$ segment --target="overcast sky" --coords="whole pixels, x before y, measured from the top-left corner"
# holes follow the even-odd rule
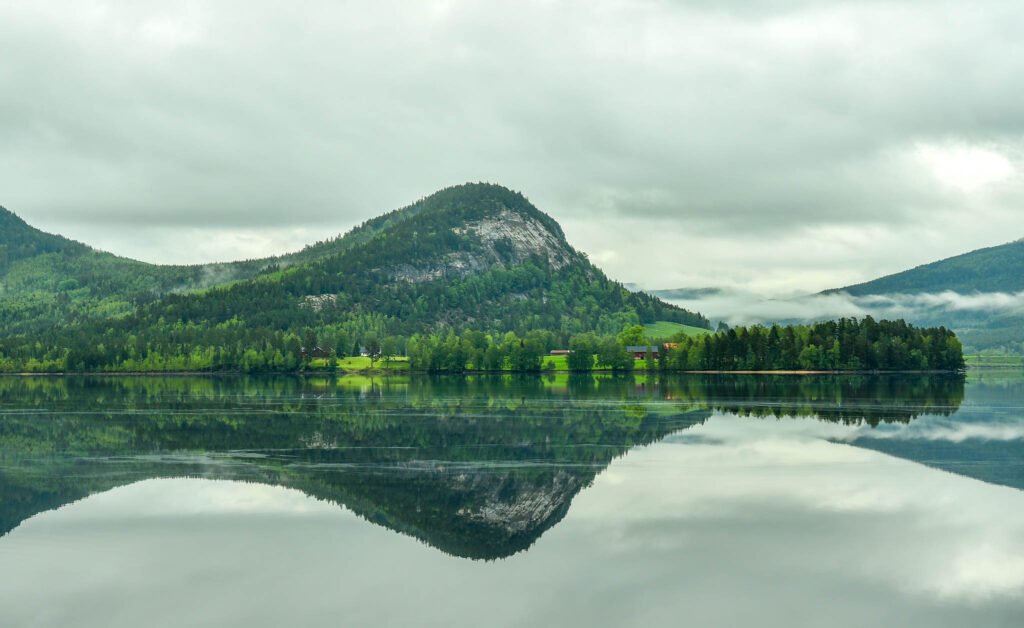
[[[1024,2],[1007,2],[656,1],[368,2],[0,1],[0,203],[34,224],[126,256],[157,262],[196,262],[260,256],[294,250],[448,185],[484,179],[517,189],[562,223],[571,241],[616,279],[661,288],[726,285],[774,294],[836,287],[969,250],[1024,237]]]

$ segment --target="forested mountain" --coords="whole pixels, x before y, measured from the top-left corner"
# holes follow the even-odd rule
[[[976,292],[1024,292],[1024,239],[1006,244],[977,250],[863,283],[828,292],[845,292],[855,296],[879,294],[908,293],[932,293],[952,291],[964,294]]]
[[[139,365],[152,356],[189,358],[182,362],[160,362],[169,370],[237,365],[248,351],[284,370],[294,365],[301,347],[325,346],[342,355],[355,349],[369,334],[399,336],[450,329],[524,333],[542,328],[564,337],[581,332],[617,333],[627,325],[662,320],[707,327],[707,319],[645,294],[632,294],[610,279],[567,243],[559,225],[518,193],[494,184],[467,184],[442,190],[409,206],[364,223],[343,236],[283,257],[212,266],[155,266],[116,257],[33,229],[9,213],[6,218],[18,227],[3,237],[13,260],[2,273],[6,288],[0,299],[0,368],[38,370],[67,370],[104,368],[129,361]]]
[[[1010,243],[977,250],[867,282],[827,292],[849,294],[866,309],[884,316],[899,309],[902,315],[920,325],[942,325],[954,329],[971,352],[988,350],[1018,354],[1024,353],[1024,302],[1016,295],[1024,291],[1024,239]]]

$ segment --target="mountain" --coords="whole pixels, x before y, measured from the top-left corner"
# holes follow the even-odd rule
[[[143,319],[159,316],[223,322],[226,316],[245,316],[247,321],[261,325],[292,317],[310,325],[335,322],[363,314],[382,315],[392,320],[397,331],[407,333],[444,326],[469,327],[491,331],[543,329],[579,331],[596,329],[615,334],[624,322],[666,320],[706,327],[705,319],[643,294],[632,294],[610,279],[567,243],[559,225],[519,194],[494,185],[473,184],[446,189],[390,217],[391,224],[355,242],[336,255],[202,295],[173,296],[139,315]],[[226,302],[233,304],[226,312],[217,306]]]
[[[1024,290],[1024,239],[1009,243],[977,250],[863,283],[824,292],[825,295],[843,293],[850,295],[859,306],[881,316],[900,316],[920,325],[942,325],[954,330],[969,352],[991,350],[1020,354],[1024,353],[1024,300],[1019,296]]]
[[[611,336],[630,324],[665,321],[707,328],[707,319],[643,293],[630,293],[568,244],[558,223],[518,193],[492,184],[466,184],[442,190],[411,205],[363,223],[345,235],[285,256],[220,265],[158,266],[124,259],[33,229],[9,214],[17,229],[2,236],[13,261],[0,271],[5,291],[0,296],[0,370],[4,369],[3,356],[21,356],[21,363],[9,359],[6,368],[40,369],[101,368],[153,354],[191,355],[198,350],[221,364],[238,363],[244,352],[253,350],[287,370],[303,346],[328,346],[346,353],[370,334],[399,336],[467,329],[498,333],[549,330],[563,343],[570,334],[592,331]]]
[[[1014,293],[1024,291],[1024,239],[1006,244],[977,250],[863,283],[827,292],[844,292],[856,296],[882,294],[934,293],[950,291],[966,294],[977,292],[997,292]]]

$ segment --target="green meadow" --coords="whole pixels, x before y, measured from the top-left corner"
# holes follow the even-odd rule
[[[976,355],[965,355],[964,360],[967,367],[971,369],[1024,369],[1024,356],[1000,355]]]
[[[680,332],[684,332],[688,336],[693,337],[711,333],[708,329],[667,321],[658,321],[650,324],[644,325],[645,334],[650,338],[661,339],[667,339],[672,337]]]

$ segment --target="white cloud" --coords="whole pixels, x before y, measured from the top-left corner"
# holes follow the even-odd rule
[[[778,291],[835,287],[1016,237],[1024,191],[1018,172],[1024,104],[1017,85],[1024,63],[1017,51],[1024,10],[1016,3],[889,2],[877,3],[760,1],[740,3],[532,1],[500,2],[308,2],[293,10],[272,2],[0,2],[0,202],[35,224],[82,239],[104,230],[101,245],[115,252],[176,261],[223,259],[216,251],[240,248],[188,237],[200,225],[214,241],[230,230],[262,230],[265,241],[245,246],[246,256],[292,249],[289,229],[306,227],[318,240],[454,182],[488,180],[519,189],[558,220],[574,224],[574,244],[600,257],[614,278],[675,288],[707,277],[715,284]],[[137,232],[138,224],[160,227],[178,247],[157,247],[156,232]]]
[[[943,183],[966,192],[970,192],[1008,178],[1014,174],[1015,169],[1007,157],[997,151],[987,148],[957,145],[946,146],[922,145],[917,150],[919,156],[931,170],[936,178]]]
[[[936,293],[867,295],[855,297],[845,293],[769,296],[748,290],[733,288],[721,290],[717,293],[685,299],[671,298],[666,299],[685,308],[702,312],[713,320],[722,320],[732,325],[742,325],[794,320],[807,321],[852,317],[899,318],[912,319],[926,317],[930,319],[940,318],[943,312],[975,312],[992,313],[1024,311],[1024,293],[984,293],[962,294],[952,291]]]

